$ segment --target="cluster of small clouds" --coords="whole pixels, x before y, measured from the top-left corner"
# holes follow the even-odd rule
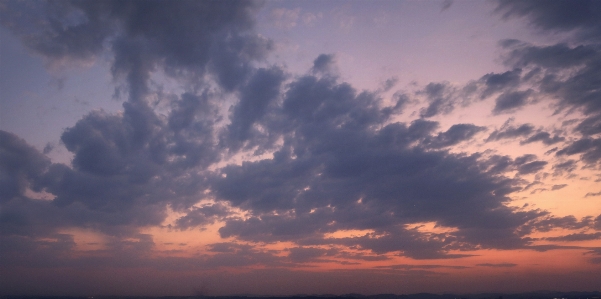
[[[383,254],[395,254],[417,259],[461,258],[478,249],[554,249],[534,246],[530,233],[558,228],[584,231],[548,239],[553,242],[601,239],[601,215],[583,219],[556,217],[544,210],[528,210],[509,207],[510,193],[528,188],[523,179],[507,173],[537,174],[550,163],[530,154],[518,157],[451,152],[451,147],[475,138],[490,129],[470,123],[454,124],[445,130],[432,118],[479,101],[495,99],[493,114],[511,113],[544,98],[561,111],[577,111],[585,117],[571,130],[552,131],[510,121],[488,134],[487,143],[511,138],[523,145],[536,142],[557,146],[554,156],[580,159],[584,166],[598,170],[601,162],[601,54],[596,37],[601,36],[601,17],[565,18],[564,2],[499,1],[497,11],[505,18],[526,18],[541,30],[573,32],[573,41],[544,47],[512,39],[500,42],[508,72],[487,74],[462,87],[433,82],[414,95],[396,94],[393,105],[384,104],[382,91],[359,91],[338,77],[334,55],[321,54],[306,74],[292,75],[281,66],[264,64],[274,42],[253,32],[253,20],[258,8],[253,1],[97,1],[25,2],[9,1],[0,9],[2,24],[51,65],[94,60],[110,54],[114,79],[123,82],[127,95],[122,112],[113,114],[95,109],[65,131],[60,140],[73,155],[72,165],[55,163],[15,134],[0,131],[0,264],[6,266],[30,265],[40,267],[55,263],[75,263],[68,253],[75,248],[73,237],[60,231],[77,226],[107,234],[113,263],[147,263],[161,267],[226,267],[256,265],[290,266],[296,263],[327,261],[334,258],[356,261],[388,258]],[[181,214],[171,228],[185,230],[220,222],[219,236],[240,241],[210,244],[207,250],[213,254],[196,259],[170,257],[163,260],[138,254],[154,248],[152,236],[140,232],[141,228],[164,225],[168,207]],[[148,81],[156,71],[193,85],[184,92],[164,100],[169,102],[169,111],[159,114],[149,99],[154,92]],[[395,120],[414,97],[426,104],[417,118],[404,123]],[[293,242],[286,257],[247,244]],[[429,222],[455,230],[433,234],[412,229],[409,224]],[[274,11],[274,16],[291,24],[300,18],[298,11]],[[599,1],[582,1],[584,16],[601,13]],[[575,160],[562,161],[552,166],[558,172],[571,172],[577,168]],[[370,231],[364,235],[329,239],[328,234],[348,230]],[[228,164],[229,159],[250,151],[257,159]],[[237,99],[225,115],[220,108],[228,96]],[[52,193],[53,200],[35,199],[30,193]],[[198,201],[209,198],[216,203],[197,207]],[[515,264],[484,264],[480,267],[511,267]],[[93,258],[85,263],[108,263],[104,258]],[[357,254],[339,248],[354,248],[366,254]],[[243,216],[233,210],[246,211]]]

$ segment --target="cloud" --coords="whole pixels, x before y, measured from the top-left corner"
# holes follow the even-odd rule
[[[597,193],[589,192],[585,195],[585,197],[594,196],[601,196],[601,192],[595,192]]]
[[[375,268],[380,268],[401,269],[407,270],[414,269],[433,269],[440,268],[459,269],[465,269],[470,267],[462,266],[448,266],[444,265],[428,264],[422,265],[400,264],[393,264],[395,265],[378,266]]]
[[[314,60],[312,69],[311,69],[313,73],[315,73],[330,74],[336,71],[336,67],[335,56],[334,54],[321,54]]]
[[[565,138],[560,136],[556,135],[552,137],[551,136],[548,132],[541,131],[520,142],[520,144],[527,144],[540,141],[544,144],[547,145],[551,145],[556,143],[565,141]]]
[[[597,163],[601,160],[601,139],[597,138],[586,138],[586,137],[576,141],[564,148],[556,152],[556,155],[560,156],[563,155],[567,155],[582,154],[581,157],[583,161],[593,165]]]
[[[286,77],[284,71],[278,68],[274,67],[269,69],[258,69],[252,76],[247,84],[240,91],[240,99],[236,106],[232,107],[233,113],[231,117],[232,121],[227,130],[229,146],[235,149],[239,147],[241,143],[250,140],[249,148],[261,144],[265,147],[274,142],[260,138],[261,132],[254,127],[255,124],[260,124],[263,117],[267,112],[268,107],[280,97],[281,87]]]
[[[458,259],[472,255],[466,251],[482,249],[548,249],[533,246],[529,232],[562,228],[575,230],[593,227],[593,218],[553,217],[547,211],[512,208],[510,193],[528,188],[522,178],[505,175],[512,170],[523,176],[543,171],[549,162],[527,154],[515,158],[487,153],[462,153],[451,147],[471,140],[487,128],[469,123],[451,124],[444,132],[432,117],[446,115],[480,95],[481,100],[496,96],[494,114],[510,113],[524,107],[538,94],[553,94],[559,106],[581,107],[586,118],[575,127],[584,138],[566,141],[556,130],[553,135],[530,124],[513,125],[510,120],[488,136],[487,141],[521,138],[521,143],[567,144],[555,154],[560,157],[579,154],[587,164],[600,159],[595,77],[598,52],[592,47],[541,47],[505,40],[511,71],[487,74],[463,89],[444,82],[426,84],[416,94],[394,93],[391,105],[382,99],[394,82],[388,80],[380,91],[359,91],[338,77],[333,53],[319,55],[306,75],[291,75],[282,67],[263,64],[273,47],[272,41],[253,32],[255,2],[109,2],[50,2],[33,9],[13,1],[2,13],[3,23],[29,48],[53,64],[87,62],[109,54],[112,62],[112,76],[126,87],[129,96],[117,114],[94,109],[64,131],[60,140],[74,157],[69,165],[55,163],[16,135],[0,131],[0,209],[2,266],[153,266],[164,269],[210,269],[257,266],[296,267],[298,263],[379,261],[401,256],[417,259]],[[219,236],[230,241],[208,244],[207,253],[193,258],[153,257],[150,253],[157,246],[151,235],[142,232],[144,228],[164,226],[179,230],[200,228],[220,222]],[[63,232],[75,226],[107,237],[106,250],[81,257],[70,256],[77,247],[73,236]],[[152,75],[160,72],[193,86],[178,94],[159,94],[149,83]],[[419,111],[419,118],[398,120],[403,110],[415,97],[425,100],[426,107]],[[287,257],[262,245],[290,241]],[[390,266],[391,270],[419,270],[449,267],[439,265]],[[573,171],[577,162],[570,160],[554,165],[556,171]],[[442,232],[414,228],[419,223],[434,223],[436,228],[449,228]],[[49,193],[55,198],[44,200],[29,197],[29,193]],[[351,230],[366,231],[361,236],[331,236]],[[282,18],[298,20],[298,11],[283,11]],[[597,234],[582,234],[564,238],[591,238]],[[149,101],[154,96],[165,106],[159,108]],[[503,264],[477,264],[484,267],[512,267]],[[518,90],[527,82],[533,89]],[[566,187],[558,183],[551,190]],[[168,209],[179,216],[169,217]],[[225,114],[223,105],[231,105]]]
[[[592,217],[583,217],[580,221],[573,216],[569,216],[559,217],[547,215],[548,216],[541,217],[523,227],[524,233],[529,232],[536,230],[542,232],[548,232],[556,228],[571,230],[578,230],[590,227],[593,225],[592,221]]]
[[[231,214],[231,213],[227,206],[220,203],[209,205],[204,205],[200,207],[195,207],[184,216],[177,219],[175,223],[177,228],[185,229],[193,227],[200,227],[212,224],[216,221],[223,219]]]
[[[244,219],[230,219],[220,230],[221,237],[233,237],[256,242],[295,241],[305,245],[340,243],[349,246],[358,245],[375,253],[397,252],[415,258],[457,258],[465,255],[447,253],[452,247],[471,246],[514,248],[528,243],[512,231],[539,214],[516,212],[504,206],[505,194],[514,188],[512,181],[481,171],[478,157],[453,155],[443,150],[433,151],[428,148],[443,148],[471,138],[484,129],[470,124],[455,125],[445,132],[434,134],[439,123],[420,119],[408,123],[392,123],[379,127],[388,119],[376,95],[357,93],[348,84],[336,82],[333,78],[306,76],[291,82],[280,107],[269,112],[284,115],[289,122],[269,130],[283,134],[284,145],[274,153],[274,158],[225,167],[211,181],[215,198],[250,211],[251,217]],[[434,220],[441,225],[458,228],[457,232],[440,235],[429,235],[400,228],[400,225]],[[323,239],[326,233],[349,229],[374,229],[376,235],[335,240]],[[534,161],[520,166],[522,173],[532,173],[544,168],[545,161]],[[451,168],[453,175],[446,175]]]
[[[453,0],[444,0],[441,4],[441,12],[446,10],[450,8],[452,6],[453,2]]]
[[[455,107],[454,91],[451,85],[447,83],[430,83],[421,91],[417,94],[424,94],[429,104],[426,108],[423,108],[420,112],[420,117],[427,118],[442,114],[447,114],[453,111]]]
[[[528,174],[535,173],[543,169],[548,163],[547,161],[535,161],[523,164],[518,167],[518,173],[521,174]]]
[[[522,70],[518,68],[500,74],[496,73],[491,73],[487,74],[480,78],[480,83],[484,85],[484,89],[481,94],[481,98],[483,99],[497,92],[498,92],[517,87],[521,81],[521,74]]]
[[[518,264],[510,263],[484,263],[480,264],[475,265],[477,266],[485,267],[502,268],[507,268],[516,267],[517,265]]]
[[[601,232],[597,233],[582,233],[572,234],[556,237],[549,237],[545,238],[545,240],[552,241],[565,241],[569,242],[582,241],[594,240],[601,239]]]
[[[18,197],[24,197],[27,189],[31,187],[35,191],[41,191],[40,187],[36,185],[36,181],[40,179],[41,174],[50,166],[50,162],[48,158],[29,145],[22,139],[15,135],[4,131],[0,131],[0,169],[2,170],[0,178],[0,203],[6,202]]]
[[[521,91],[507,92],[502,94],[496,98],[495,102],[495,106],[493,110],[493,114],[499,114],[517,110],[519,108],[526,105],[531,94],[530,90],[525,91]]]
[[[532,25],[542,30],[553,31],[576,31],[576,36],[580,39],[597,39],[601,30],[601,6],[598,2],[593,0],[573,1],[555,1],[551,4],[544,1],[536,1],[498,0],[497,5],[496,12],[501,14],[504,19],[519,17],[526,17]]]
[[[537,142],[539,141],[546,145],[550,145],[565,141],[565,138],[556,134],[552,138],[550,133],[546,132],[541,129],[535,130],[534,126],[530,124],[524,124],[517,126],[512,125],[514,118],[509,118],[500,129],[496,129],[490,134],[486,140],[486,142],[496,141],[504,139],[516,139],[522,137],[528,137],[520,141],[521,145]]]
[[[553,168],[557,174],[561,174],[565,172],[571,172],[576,169],[577,165],[577,162],[574,160],[567,160],[567,161],[559,163],[553,166]]]
[[[294,262],[318,261],[318,258],[324,256],[330,256],[334,255],[337,251],[333,250],[311,247],[295,247],[289,249],[289,253],[288,258]]]
[[[252,33],[255,12],[259,8],[254,2],[244,1],[218,3],[210,2],[182,1],[174,4],[168,4],[161,1],[149,1],[144,3],[115,1],[91,2],[45,2],[32,5],[11,2],[2,12],[3,25],[19,36],[26,46],[44,57],[51,64],[92,60],[109,50],[114,56],[112,69],[114,77],[126,79],[131,99],[137,99],[147,91],[146,83],[150,73],[158,67],[173,76],[188,72],[201,75],[210,70],[217,80],[225,89],[232,90],[244,81],[250,70],[250,61],[264,58],[272,47],[272,42]]]
[[[441,132],[434,138],[430,139],[430,146],[434,148],[439,148],[446,147],[458,144],[460,142],[471,139],[474,135],[486,129],[485,127],[482,127],[471,124],[455,124],[449,128],[446,132]]]
[[[511,118],[503,125],[501,129],[493,131],[486,140],[487,142],[491,141],[495,141],[503,139],[512,139],[518,137],[530,135],[534,131],[534,126],[530,124],[523,124],[519,126],[510,126]]]
[[[528,103],[528,97],[542,97],[545,101],[549,101],[556,109],[556,114],[565,109],[570,113],[579,112],[585,117],[578,121],[573,129],[577,137],[566,142],[563,136],[557,134],[553,136],[549,133],[541,130],[521,143],[525,144],[537,141],[541,141],[547,145],[563,142],[567,143],[555,153],[560,156],[579,154],[582,160],[591,167],[597,164],[601,158],[597,137],[601,108],[598,99],[600,95],[596,82],[601,78],[601,55],[593,40],[587,39],[577,40],[584,44],[572,46],[564,43],[547,46],[539,46],[517,41],[507,41],[503,44],[508,51],[505,57],[505,62],[509,65],[529,70],[535,73],[528,81],[532,88],[523,93],[508,93],[497,98],[495,112],[512,111]],[[524,7],[509,0],[500,6],[521,11]],[[586,23],[578,23],[573,29],[579,28],[585,31]],[[560,134],[568,134],[568,124],[564,124]],[[583,1],[578,5],[593,5]],[[522,14],[530,16],[531,12],[527,11]],[[548,11],[552,15],[558,13]]]

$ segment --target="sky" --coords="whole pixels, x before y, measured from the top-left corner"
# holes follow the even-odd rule
[[[521,292],[544,290],[571,291],[598,291],[601,284],[601,1],[467,1],[108,1],[1,1],[0,6],[0,295],[254,295]]]

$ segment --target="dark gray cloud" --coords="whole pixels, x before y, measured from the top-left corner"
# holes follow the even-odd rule
[[[565,45],[539,46],[527,44],[520,44],[512,47],[505,58],[507,63],[511,65],[528,65],[534,68],[538,67],[543,68],[537,81],[541,92],[552,96],[559,100],[559,108],[572,107],[581,108],[587,114],[595,114],[601,110],[601,105],[594,99],[598,98],[599,92],[594,86],[601,74],[601,56],[598,49],[594,46],[580,46],[570,47]]]
[[[566,155],[568,156],[576,154],[581,154],[581,159],[585,162],[589,164],[594,165],[598,163],[601,159],[601,138],[587,138],[585,137],[581,139],[574,142],[568,146],[556,152],[557,156]]]
[[[601,28],[601,6],[598,1],[590,0],[577,0],[575,1],[563,0],[549,2],[542,0],[529,1],[509,0],[498,0],[496,12],[502,14],[503,18],[524,17],[528,19],[530,23],[541,30],[554,31],[576,31],[576,36],[580,39],[598,39]]]
[[[521,174],[529,174],[538,172],[544,168],[548,163],[547,161],[535,161],[523,164],[518,167],[518,173]]]
[[[577,111],[584,114],[584,119],[577,121],[573,131],[577,136],[557,151],[557,156],[579,154],[582,160],[591,167],[595,167],[601,158],[596,136],[599,131],[599,121],[601,113],[601,106],[598,99],[601,95],[597,86],[601,76],[601,53],[593,40],[579,40],[583,45],[570,46],[566,44],[559,44],[548,46],[538,46],[516,41],[503,43],[508,51],[505,60],[511,66],[538,70],[538,74],[528,81],[537,89],[529,89],[530,95],[538,94],[557,108],[557,112],[564,110],[571,112]],[[566,141],[564,135],[568,133],[567,129],[563,129],[553,136],[548,132],[540,131],[523,141],[522,144],[539,141],[549,145]],[[524,95],[499,99],[495,111],[520,107],[527,103],[528,95]],[[571,123],[565,123],[566,128]],[[579,24],[579,28],[585,24]]]
[[[513,169],[514,163],[513,159],[511,157],[507,156],[494,155],[483,161],[482,165],[487,171],[487,172],[495,175],[498,174],[506,172],[504,171],[509,171]]]
[[[514,126],[510,125],[510,119],[498,130],[493,131],[485,141],[495,141],[505,139],[512,139],[524,136],[530,135],[534,130],[534,126],[530,124],[523,124],[519,126]]]
[[[13,170],[12,162],[2,166],[3,171],[16,172],[4,197],[10,202],[3,208],[3,218],[14,233],[20,233],[29,225],[37,230],[49,233],[62,227],[77,226],[92,227],[112,236],[125,237],[135,235],[138,227],[159,224],[166,218],[166,204],[178,211],[185,211],[198,201],[198,193],[205,188],[202,170],[220,159],[216,135],[216,124],[219,119],[214,93],[201,87],[170,98],[171,110],[159,115],[145,97],[152,92],[148,84],[151,74],[159,69],[176,78],[195,80],[208,73],[224,89],[230,91],[242,86],[242,102],[256,100],[257,94],[268,91],[269,87],[259,90],[265,70],[253,71],[252,62],[263,59],[273,46],[270,41],[252,32],[257,5],[253,2],[241,1],[206,2],[186,1],[167,3],[160,1],[137,2],[125,1],[107,1],[89,2],[71,1],[59,2],[51,1],[34,4],[9,2],[2,9],[2,24],[19,37],[28,48],[45,58],[50,65],[93,60],[107,53],[112,56],[112,73],[115,79],[123,81],[129,96],[120,114],[109,114],[102,111],[92,111],[62,134],[61,141],[73,155],[72,168],[61,164],[52,164],[30,147],[21,148],[20,153],[30,155],[27,163]],[[191,210],[191,217],[179,219],[178,226],[189,227],[212,221],[220,211],[204,207]],[[34,201],[23,196],[25,188],[48,192],[56,197],[50,202]],[[58,219],[51,222],[41,210],[55,211]],[[35,177],[26,173],[30,163],[37,166]],[[37,218],[47,222],[47,228],[35,226]],[[237,115],[244,126],[250,124]],[[245,83],[252,74],[256,79]]]
[[[178,77],[186,73],[202,74],[209,70],[226,90],[232,90],[245,80],[252,68],[250,61],[263,59],[273,46],[271,42],[251,32],[258,4],[250,1],[231,1],[215,2],[179,1],[175,3],[166,3],[162,1],[147,1],[143,3],[132,1],[96,1],[92,2],[72,1],[49,1],[33,5],[8,1],[2,12],[2,24],[19,37],[27,47],[46,58],[51,63],[62,63],[66,61],[84,61],[96,58],[104,51],[110,51],[115,55],[112,70],[115,77],[126,79],[131,99],[139,99],[147,90],[147,81],[152,71],[159,67],[165,70],[167,74]]]
[[[555,1],[551,3],[544,1],[522,1],[502,0],[497,2],[497,10],[505,19],[516,17],[527,19],[532,25],[544,32],[570,32],[567,43],[559,43],[554,45],[538,46],[515,40],[508,40],[500,43],[508,52],[505,58],[507,63],[515,67],[526,67],[539,70],[535,80],[538,85],[539,91],[547,97],[556,100],[558,110],[568,109],[582,111],[586,118],[577,124],[575,131],[582,134],[582,138],[578,137],[557,152],[558,155],[568,155],[579,154],[588,166],[594,167],[601,157],[594,137],[599,131],[598,119],[601,114],[601,106],[598,101],[599,95],[598,82],[601,77],[601,57],[598,46],[601,29],[601,5],[596,1]],[[540,140],[547,143],[553,142],[555,137],[541,135]]]
[[[334,54],[321,54],[314,60],[312,69],[310,70],[314,73],[319,74],[319,73],[324,74],[330,74],[335,71],[336,67],[335,56]]]
[[[556,143],[565,141],[565,138],[557,135],[554,135],[552,138],[550,133],[542,131],[539,131],[539,132],[520,142],[520,144],[527,144],[540,141],[541,142],[546,145],[551,145]]]
[[[538,216],[538,212],[528,213],[517,212],[503,206],[505,195],[516,188],[511,180],[485,172],[476,156],[456,156],[443,151],[431,151],[426,149],[446,147],[471,138],[484,129],[470,124],[455,125],[445,132],[435,134],[438,123],[420,119],[409,123],[392,123],[379,128],[379,124],[388,119],[376,96],[364,93],[357,94],[348,84],[338,83],[333,79],[307,76],[292,82],[280,109],[271,112],[285,114],[289,122],[274,129],[283,133],[284,146],[274,154],[274,158],[225,167],[211,182],[216,199],[229,201],[233,205],[251,211],[252,217],[245,219],[231,219],[219,230],[222,237],[236,237],[251,241],[293,240],[304,245],[330,244],[336,242],[350,246],[358,246],[376,253],[397,252],[415,258],[456,258],[464,255],[451,255],[446,252],[452,248],[475,246],[513,248],[528,243],[513,232],[517,227]],[[397,225],[434,220],[441,225],[461,228],[458,232],[444,235],[426,235],[416,231],[399,229]],[[365,237],[347,238],[337,240],[323,239],[324,234],[342,229],[374,229],[380,238]],[[520,166],[523,173],[535,172],[544,167],[541,160]],[[451,168],[453,175],[446,176]]]
[[[514,163],[515,165],[520,166],[537,158],[537,156],[532,154],[526,154],[515,158]]]
[[[195,107],[203,105],[202,96],[183,94],[178,104],[194,112],[188,116],[178,108],[164,118],[160,117],[144,102],[126,102],[122,114],[108,114],[102,111],[92,111],[63,133],[62,142],[69,151],[73,153],[72,168],[62,164],[52,164],[45,156],[10,133],[2,132],[3,155],[2,171],[11,180],[3,180],[2,212],[0,216],[6,235],[52,236],[61,229],[72,227],[88,227],[114,237],[125,239],[135,237],[139,227],[161,224],[166,216],[166,205],[170,205],[175,210],[185,210],[198,201],[198,194],[205,186],[200,171],[218,160],[219,155],[213,135],[212,114],[207,109],[199,108],[202,112],[194,113]],[[29,198],[25,192],[29,189],[36,192],[46,192],[52,195],[53,200],[41,200]]]
[[[588,117],[577,125],[575,129],[576,131],[581,133],[582,135],[589,136],[601,133],[601,114],[595,114],[597,115],[592,115]]]
[[[439,133],[437,136],[429,140],[429,145],[434,148],[441,148],[450,146],[455,145],[463,141],[471,139],[475,135],[480,132],[485,130],[487,128],[478,126],[471,124],[456,124],[452,126],[446,131]]]
[[[520,142],[522,145],[541,141],[544,145],[550,145],[565,141],[565,138],[556,134],[552,138],[550,133],[546,132],[541,129],[535,130],[534,126],[530,124],[523,124],[518,126],[512,125],[513,119],[512,117],[505,122],[501,128],[493,131],[486,140],[488,142],[506,139],[514,139],[523,138]],[[523,137],[528,137],[524,139]]]
[[[36,186],[35,182],[40,179],[41,174],[50,166],[50,162],[48,158],[29,145],[22,139],[15,135],[4,131],[0,131],[0,203],[6,202],[18,197],[24,197],[27,189],[31,188],[35,191],[41,191],[39,186]]]
[[[268,106],[276,101],[280,96],[280,89],[286,76],[281,69],[275,67],[270,69],[260,69],[250,78],[249,83],[240,90],[240,99],[238,104],[232,108],[231,124],[227,127],[227,138],[231,147],[235,149],[240,147],[240,144],[248,140],[253,141],[249,144],[249,148],[260,143],[264,148],[275,141],[269,139],[269,132],[263,133],[267,139],[259,138],[261,132],[252,126],[256,124],[261,124],[261,119],[267,112]]]
[[[428,106],[420,111],[420,117],[427,118],[443,114],[441,115],[447,114],[454,110],[456,104],[456,100],[454,97],[454,89],[450,84],[446,83],[430,83],[421,91],[417,93],[425,95],[428,102]]]
[[[498,92],[517,87],[521,82],[521,74],[522,70],[518,68],[500,74],[496,73],[491,73],[484,75],[479,81],[485,86],[481,94],[481,98],[485,98],[493,94]]]
[[[531,89],[526,91],[518,91],[506,92],[497,97],[495,101],[495,106],[493,110],[494,114],[508,113],[509,112],[514,111],[528,104],[528,100],[531,94]]]
[[[28,184],[37,191],[46,191],[57,197],[49,204],[20,198],[10,202],[11,212],[26,218],[46,205],[60,208],[62,220],[49,222],[49,230],[67,226],[91,226],[111,235],[132,235],[139,226],[160,224],[165,218],[165,205],[170,204],[176,210],[186,210],[198,200],[198,193],[204,186],[200,171],[221,158],[216,145],[215,124],[219,120],[213,94],[207,90],[191,91],[175,97],[166,118],[156,112],[145,98],[151,91],[148,84],[151,73],[162,69],[167,75],[186,80],[209,74],[227,91],[241,86],[254,71],[250,63],[264,58],[273,45],[270,41],[252,32],[257,5],[248,1],[197,2],[183,1],[177,3],[117,1],[84,2],[78,1],[52,1],[33,4],[9,2],[2,9],[2,24],[19,37],[28,48],[45,58],[50,65],[93,60],[107,53],[112,55],[112,72],[115,79],[123,81],[129,96],[121,114],[110,114],[94,110],[62,134],[61,140],[73,156],[72,168],[59,164],[47,165],[37,171],[39,178],[30,178],[31,182],[19,183],[21,192]],[[184,217],[179,225],[188,227],[199,223]],[[190,214],[212,218],[202,209],[195,209]],[[252,80],[243,94],[255,84]],[[7,216],[14,224],[20,221]]]

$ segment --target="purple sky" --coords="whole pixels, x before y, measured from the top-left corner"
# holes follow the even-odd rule
[[[601,2],[595,1],[131,1],[0,1],[0,295],[255,295],[450,292],[516,292],[540,290],[594,290],[601,284]]]

